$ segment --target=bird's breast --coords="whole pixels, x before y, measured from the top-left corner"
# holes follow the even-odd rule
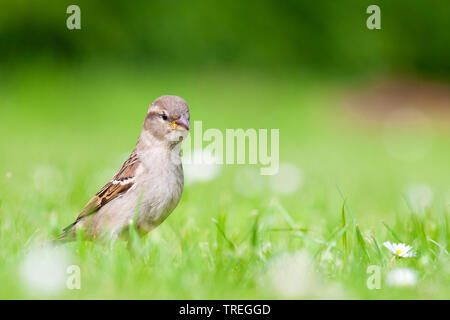
[[[142,171],[136,182],[136,187],[135,192],[139,193],[139,214],[136,227],[149,231],[161,223],[175,208],[181,197],[183,186],[183,173],[181,164],[174,163],[162,160],[163,161],[153,161],[152,164],[145,165],[145,162],[140,169]]]

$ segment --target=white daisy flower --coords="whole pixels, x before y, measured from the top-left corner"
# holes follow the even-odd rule
[[[399,244],[388,242],[390,241],[387,241],[382,244],[390,251],[395,255],[403,258],[414,257],[416,256],[416,252],[412,249],[412,247],[407,245],[403,243],[397,243]]]
[[[416,285],[417,281],[417,275],[415,271],[411,269],[407,268],[396,268],[388,273],[387,278],[387,282],[389,286],[400,287],[407,287]]]

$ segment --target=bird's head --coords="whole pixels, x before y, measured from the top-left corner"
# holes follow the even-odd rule
[[[159,140],[172,144],[177,144],[183,140],[188,135],[190,114],[187,103],[181,97],[170,95],[166,95],[158,98],[151,104],[144,122],[143,129],[146,133]]]

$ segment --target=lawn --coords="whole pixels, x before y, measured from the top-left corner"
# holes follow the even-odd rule
[[[3,71],[0,80],[0,284],[0,299],[41,298],[232,299],[322,298],[333,299],[392,299],[450,298],[450,275],[448,214],[450,199],[450,137],[447,120],[427,118],[427,129],[403,131],[391,121],[356,117],[345,105],[345,94],[362,85],[363,79],[342,79],[298,73],[263,74],[229,70],[174,71],[157,68],[70,67],[42,64]],[[133,240],[134,252],[131,256],[125,242],[98,244],[79,240],[59,247],[43,263],[44,249],[37,247],[71,223],[90,197],[109,180],[134,147],[149,103],[162,94],[176,94],[186,99],[191,108],[191,120],[201,120],[204,129],[249,128],[280,129],[280,176],[259,176],[258,165],[224,165],[213,179],[186,184],[179,206],[163,224],[145,237]],[[54,279],[67,264],[80,266],[81,289],[69,290]],[[405,243],[417,251],[416,257],[396,258],[382,245],[385,241]],[[405,267],[414,278],[403,286],[391,271]],[[379,274],[379,289],[369,288],[373,280]]]

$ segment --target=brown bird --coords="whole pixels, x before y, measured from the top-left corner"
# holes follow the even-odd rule
[[[150,105],[136,146],[132,153],[112,179],[92,197],[73,223],[64,229],[58,240],[72,240],[78,230],[83,229],[85,238],[92,239],[107,236],[114,239],[125,233],[132,222],[140,234],[146,234],[164,221],[175,208],[180,200],[183,188],[183,170],[181,162],[181,144],[184,138],[188,135],[190,114],[187,104],[181,97],[167,95],[158,98]]]

